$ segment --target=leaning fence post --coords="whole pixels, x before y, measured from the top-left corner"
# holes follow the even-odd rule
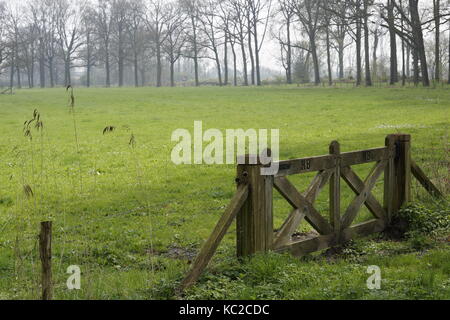
[[[41,228],[39,238],[39,245],[40,257],[42,268],[41,284],[42,286],[42,300],[52,300],[52,270],[51,266],[52,246],[52,224],[51,220],[46,222],[41,222]]]
[[[273,192],[273,176],[266,176],[261,174],[261,169],[265,166],[262,165],[259,157],[255,156],[246,156],[244,161],[239,161],[246,164],[239,164],[237,169],[238,181],[242,182],[245,181],[249,184],[249,195],[246,202],[237,217],[237,256],[242,257],[249,256],[259,252],[267,252],[272,249],[273,243],[273,206],[272,202]]]
[[[406,134],[394,134],[388,136],[386,139],[386,145],[394,154],[390,161],[385,174],[385,195],[384,200],[385,206],[388,216],[388,222],[391,222],[392,217],[397,214],[402,207],[410,201],[411,197],[411,136]]]

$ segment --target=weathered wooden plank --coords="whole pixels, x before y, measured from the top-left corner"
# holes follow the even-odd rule
[[[375,219],[369,221],[357,224],[351,227],[344,230],[342,234],[343,241],[347,241],[353,239],[357,237],[362,237],[367,236],[371,234],[381,232],[385,230],[386,224],[385,220],[381,219]]]
[[[388,160],[388,164],[386,167],[384,177],[384,194],[383,205],[386,215],[386,219],[387,223],[391,223],[393,212],[393,202],[395,182],[395,162],[394,164],[395,159],[396,143],[394,135],[388,135],[385,140],[386,147],[390,150],[391,156]]]
[[[357,151],[342,153],[341,156],[341,166],[345,167],[349,166],[356,165],[373,162],[377,162],[388,159],[390,156],[390,150],[386,147],[381,147],[379,148],[375,148]]]
[[[414,160],[411,159],[411,168],[413,176],[417,179],[422,186],[426,189],[429,194],[435,197],[443,197],[443,195],[440,191],[426,175],[423,171],[417,164]]]
[[[298,241],[292,241],[274,251],[278,252],[288,252],[293,255],[299,257],[318,251],[329,248],[338,244],[336,237],[334,233],[327,235],[323,235],[306,240]]]
[[[371,172],[364,182],[364,188],[360,194],[355,198],[347,209],[341,221],[342,228],[346,228],[350,226],[353,221],[356,217],[358,212],[363,204],[367,201],[369,194],[374,187],[379,177],[384,171],[387,164],[387,160],[383,160],[375,165]]]
[[[278,232],[276,233],[274,243],[274,248],[279,247],[290,241],[293,234],[295,232],[306,215],[296,208],[289,216]],[[304,195],[306,200],[313,205],[320,192],[324,187],[328,181],[332,173],[332,170],[325,170],[318,173],[313,180]]]
[[[305,193],[305,197],[307,201],[313,204],[319,195],[322,190],[328,182],[333,172],[332,168],[327,170],[321,171],[317,174],[313,180]]]
[[[321,234],[329,234],[333,232],[333,230],[329,223],[321,215],[305,197],[301,195],[295,187],[284,177],[275,178],[274,185],[278,191],[294,208],[298,209],[306,215],[305,219]]]
[[[339,242],[340,233],[341,229],[340,216],[341,212],[340,201],[340,178],[341,180],[340,173],[341,170],[340,165],[341,157],[340,146],[339,142],[335,141],[331,143],[329,148],[330,154],[335,157],[336,165],[334,170],[330,181],[329,196],[329,206],[330,222],[336,236]]]
[[[281,161],[279,163],[279,170],[275,177],[281,177],[298,174],[320,171],[330,169],[335,166],[335,162],[333,156],[325,155],[327,156],[322,156],[291,160]]]
[[[295,209],[288,218],[277,233],[274,238],[274,249],[281,247],[292,240],[290,239],[297,229],[301,222],[306,216],[306,214],[298,209]]]
[[[324,235],[305,240],[297,241],[292,241],[275,250],[277,252],[288,252],[293,255],[299,257],[335,246],[339,244],[338,238],[334,234]],[[348,241],[357,238],[384,231],[387,223],[381,219],[376,220],[370,220],[345,229],[341,231],[341,241]]]
[[[355,193],[359,195],[363,192],[365,185],[364,183],[353,170],[349,167],[343,167],[341,170],[341,175],[344,180]],[[367,200],[366,200],[365,204],[371,213],[377,218],[382,219],[386,218],[386,213],[382,206],[374,196],[371,192],[368,192]]]
[[[247,176],[240,179],[241,180],[246,179],[249,185],[249,193],[248,200],[243,207],[240,214],[237,217],[237,226],[236,230],[237,242],[237,257],[250,256],[258,252],[266,252],[272,249],[273,241],[273,210],[272,206],[273,196],[273,176],[269,176],[261,175],[262,165],[240,165],[238,169],[238,176],[245,172]]]
[[[41,228],[39,236],[39,246],[40,256],[42,271],[41,277],[42,295],[42,300],[52,300],[52,292],[53,288],[52,283],[52,265],[51,261],[52,257],[52,221],[47,221],[45,222],[41,222]]]
[[[205,243],[195,260],[189,272],[181,284],[181,289],[183,290],[193,285],[197,281],[201,274],[208,264],[233,221],[240,210],[248,198],[249,190],[248,185],[240,185],[235,195],[231,201],[225,212],[219,221],[211,235]]]
[[[393,184],[392,191],[393,189],[392,202],[392,215],[396,215],[402,207],[410,201],[411,197],[411,136],[403,134],[390,135],[396,149],[396,156],[394,160],[393,170],[394,172]]]

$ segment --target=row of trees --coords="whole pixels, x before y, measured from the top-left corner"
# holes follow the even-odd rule
[[[123,86],[131,83],[138,87],[151,82],[160,87],[165,83],[175,86],[177,79],[190,80],[196,85],[200,85],[202,68],[208,78],[213,72],[217,85],[262,85],[262,53],[275,43],[280,49],[275,56],[285,71],[287,83],[292,83],[296,75],[308,79],[311,74],[316,85],[320,84],[325,76],[331,85],[335,79],[354,77],[357,85],[371,86],[374,78],[380,78],[379,72],[383,67],[384,48],[380,48],[386,41],[389,53],[389,80],[391,84],[410,79],[429,87],[431,78],[440,82],[447,60],[450,69],[449,38],[449,0],[172,0],[94,0],[85,2],[64,0],[36,0],[20,5],[0,1],[0,77],[9,77],[9,85],[21,87],[25,81],[29,87],[67,85],[81,78],[85,85]]]

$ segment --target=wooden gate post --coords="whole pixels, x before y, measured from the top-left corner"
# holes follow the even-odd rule
[[[411,197],[411,136],[404,134],[394,134],[388,136],[386,139],[386,146],[396,155],[389,162],[385,175],[385,191],[384,200],[386,212],[388,213],[388,222],[391,222],[392,217],[397,214],[402,207],[410,201]]]
[[[41,283],[42,287],[42,300],[52,300],[52,269],[51,265],[52,249],[52,224],[51,220],[46,222],[41,222],[41,228],[39,238],[39,246],[40,256],[42,268]]]
[[[246,202],[237,217],[237,257],[243,257],[250,256],[260,252],[267,252],[272,249],[273,245],[273,185],[274,177],[261,175],[261,169],[265,166],[260,163],[260,158],[256,156],[246,156],[245,163],[238,165],[238,183],[248,183],[249,187],[249,195]]]
[[[333,174],[330,179],[329,200],[330,222],[332,226],[336,236],[337,241],[340,242],[341,231],[340,202],[340,182],[341,178],[340,165],[340,145],[338,141],[333,141],[330,145],[329,150],[331,155],[335,156],[335,168]]]

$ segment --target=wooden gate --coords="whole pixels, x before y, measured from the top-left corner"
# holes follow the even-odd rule
[[[237,253],[239,257],[249,256],[259,252],[289,252],[294,255],[299,256],[338,245],[356,237],[384,231],[390,224],[394,215],[410,200],[412,174],[433,196],[443,196],[410,157],[411,135],[396,134],[387,136],[384,147],[344,153],[340,153],[340,144],[335,141],[331,143],[329,155],[278,162],[278,173],[271,176],[260,175],[263,166],[258,160],[255,165],[249,164],[239,165],[237,171],[237,192],[211,235],[195,260],[190,271],[182,283],[182,290],[195,283],[211,259],[224,236],[235,218],[237,218]],[[292,212],[279,230],[274,231],[273,222],[273,192],[275,188],[292,207]],[[302,193],[289,181],[288,176],[304,174],[318,172],[306,191]],[[329,219],[325,218],[314,206],[314,202],[328,183],[329,187]],[[354,192],[355,196],[348,208],[341,210],[341,184],[343,180]],[[308,223],[319,235],[297,240],[294,234],[302,222]],[[384,174],[384,196],[382,205],[371,192],[382,174]],[[368,163],[375,163],[369,174],[364,180],[356,174],[352,167]],[[372,220],[357,224],[353,223],[364,204],[373,216]]]

